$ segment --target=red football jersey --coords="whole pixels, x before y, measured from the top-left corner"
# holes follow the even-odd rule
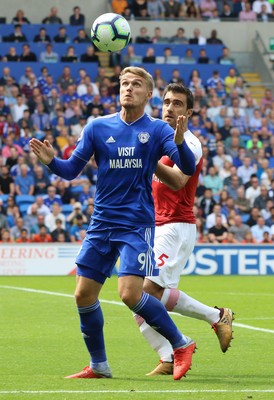
[[[152,184],[155,207],[155,213],[156,225],[162,225],[168,223],[181,222],[193,224],[197,223],[193,212],[193,208],[196,191],[203,160],[202,157],[202,151],[201,144],[198,138],[189,131],[185,132],[185,138],[186,142],[194,154],[196,161],[196,170],[193,176],[192,175],[184,187],[178,191],[174,191],[158,180],[158,178],[154,175]],[[166,155],[159,160],[164,164],[172,167],[174,164]]]

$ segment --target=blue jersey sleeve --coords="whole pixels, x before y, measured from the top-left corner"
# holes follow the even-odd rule
[[[86,164],[87,163],[83,160],[79,158],[74,154],[72,154],[72,156],[67,160],[62,160],[55,157],[54,158],[48,166],[52,172],[61,177],[64,179],[71,180],[77,177],[82,170]]]
[[[164,128],[162,132],[164,155],[167,155],[181,170],[184,174],[190,176],[194,174],[196,168],[195,157],[193,153],[188,146],[185,139],[181,145],[176,146],[173,139],[174,135],[174,130],[167,124]]]
[[[177,146],[180,161],[180,165],[178,164],[177,164],[185,175],[187,175],[192,176],[196,170],[196,166],[195,157],[193,153],[188,146],[185,140],[184,140],[182,144]]]
[[[68,160],[62,160],[55,157],[52,161],[48,166],[55,174],[67,180],[71,180],[77,177],[82,170],[93,154],[93,145],[92,141],[93,135],[93,122],[89,122],[84,128],[77,142],[77,146],[72,155]]]

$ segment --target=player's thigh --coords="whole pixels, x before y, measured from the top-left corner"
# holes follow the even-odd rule
[[[168,287],[172,288],[177,287],[179,282],[182,271],[188,260],[193,250],[196,240],[196,225],[184,223],[171,223],[156,228],[155,237],[155,243],[154,247],[156,264],[157,262],[159,269],[159,277],[152,277],[151,280],[163,287]]]
[[[158,274],[158,270],[155,266],[155,261],[153,248],[154,242],[154,228],[136,228],[134,229],[130,229],[120,232],[119,239],[120,265],[118,275],[119,276],[135,275],[143,277]]]
[[[77,275],[79,275],[89,279],[92,279],[102,284],[104,283],[106,278],[111,276],[114,267],[118,258],[119,254],[117,249],[112,247],[109,240],[108,236],[103,232],[89,232],[86,237],[82,244],[81,248],[76,258],[77,270]]]

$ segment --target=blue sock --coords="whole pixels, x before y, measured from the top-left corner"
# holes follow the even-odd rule
[[[160,301],[154,297],[148,294],[143,292],[141,299],[137,305],[132,308],[133,312],[141,316],[151,327],[157,331],[166,338],[168,339],[174,349],[181,347],[186,344],[187,340],[180,332],[168,314],[166,309]]]
[[[78,307],[78,310],[80,318],[80,324],[81,330],[85,343],[90,355],[92,365],[99,363],[102,363],[107,361],[105,349],[103,330],[104,320],[99,300],[97,302],[89,306],[83,307]]]

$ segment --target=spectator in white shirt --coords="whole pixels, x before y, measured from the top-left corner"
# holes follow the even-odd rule
[[[226,228],[227,224],[227,220],[226,216],[222,213],[221,212],[221,205],[219,204],[215,204],[213,207],[213,212],[206,217],[206,228],[209,229],[215,225],[216,223],[216,216],[221,215],[222,223]]]
[[[62,221],[62,228],[65,229],[66,227],[66,220],[65,215],[61,212],[61,208],[59,204],[57,203],[53,203],[51,212],[45,217],[45,224],[49,230],[49,232],[50,232],[54,231],[57,227],[56,223],[56,219],[58,219]]]
[[[261,189],[259,185],[259,181],[257,176],[254,174],[253,176],[252,174],[250,181],[251,185],[246,189],[246,198],[251,201],[250,202],[251,207],[253,207],[255,199],[261,194]]]
[[[255,168],[251,165],[251,159],[249,156],[245,156],[243,160],[243,165],[240,166],[237,171],[237,175],[241,178],[244,185],[250,180],[251,175],[255,174],[256,172]]]
[[[264,232],[268,232],[269,233],[271,232],[271,228],[269,228],[266,224],[265,226],[265,221],[263,217],[259,217],[257,221],[257,224],[253,225],[250,229],[254,238],[257,242],[258,243],[262,242]]]
[[[24,116],[24,111],[28,109],[28,107],[25,103],[25,98],[20,94],[18,94],[16,104],[14,104],[11,108],[11,112],[14,122],[18,123],[17,122]]]

